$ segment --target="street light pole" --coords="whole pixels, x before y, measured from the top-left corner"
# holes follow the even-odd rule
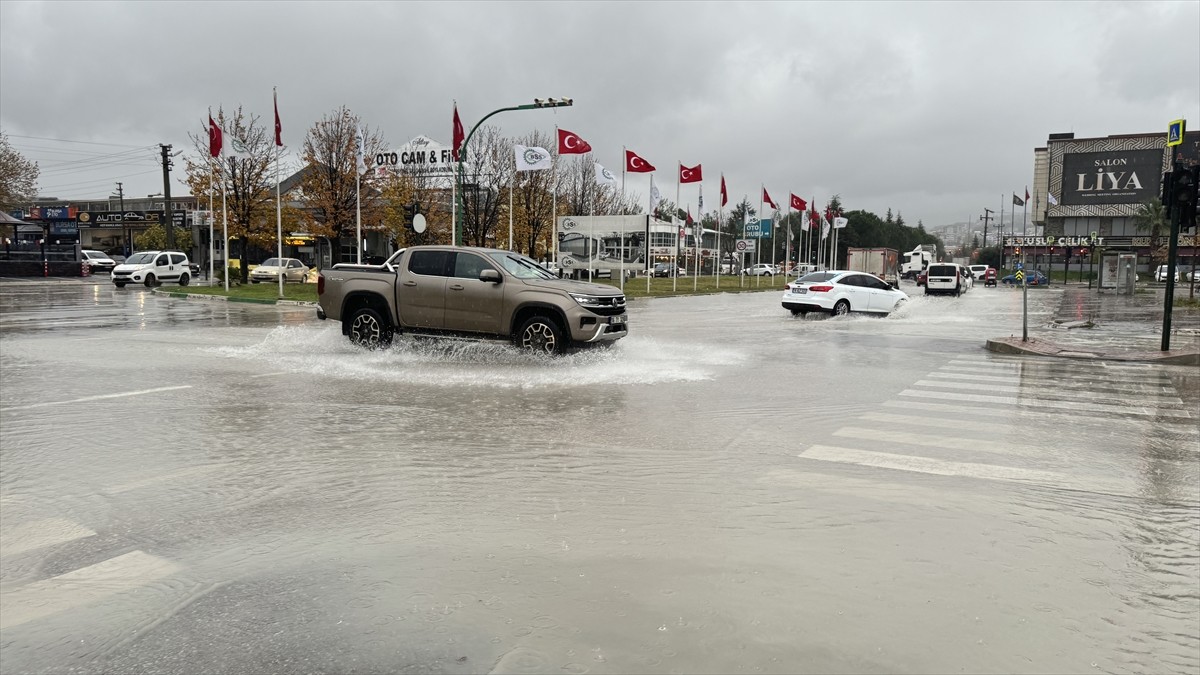
[[[463,193],[463,159],[472,137],[475,132],[487,119],[501,112],[510,111],[573,106],[573,98],[550,99],[534,99],[534,103],[501,108],[490,112],[475,124],[465,138],[460,150],[456,178],[459,196],[454,205],[456,212],[460,216],[455,218],[455,223],[462,223],[462,217],[466,217],[465,200]],[[459,227],[452,234],[454,247],[460,245]]]

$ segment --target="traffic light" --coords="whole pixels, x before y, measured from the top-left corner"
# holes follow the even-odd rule
[[[421,213],[419,202],[414,202],[411,204],[403,206],[404,216],[404,227],[408,229],[413,229],[413,224],[415,216]]]
[[[1172,199],[1179,207],[1183,209],[1185,214],[1189,211],[1189,207],[1194,210],[1197,197],[1197,178],[1194,171],[1190,168],[1179,167],[1173,173]]]

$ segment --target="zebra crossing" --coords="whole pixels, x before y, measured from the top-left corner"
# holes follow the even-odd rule
[[[1029,359],[988,355],[961,355],[915,381],[896,396],[834,431],[827,442],[810,445],[798,454],[801,461],[865,469],[884,479],[894,479],[903,472],[986,481],[1010,482],[1127,496],[1137,492],[1136,453],[1154,453],[1166,444],[1174,454],[1193,460],[1200,447],[1194,399],[1188,404],[1167,375],[1144,364]]]

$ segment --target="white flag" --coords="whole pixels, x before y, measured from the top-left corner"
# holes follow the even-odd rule
[[[595,163],[595,173],[597,185],[616,185],[617,181],[613,173],[598,163]]]
[[[833,221],[833,227],[836,229],[842,229],[846,227],[848,223],[848,219],[843,217],[835,217]]]
[[[828,235],[831,229],[829,221],[825,219],[822,214],[821,221],[821,239],[825,239]]]
[[[516,168],[517,172],[545,170],[551,169],[551,156],[548,150],[537,146],[530,147],[519,145],[514,145]]]
[[[698,216],[703,213],[703,203],[702,186],[703,185],[699,186],[698,205]]]
[[[251,154],[247,145],[230,130],[222,130],[222,143],[221,154],[228,158],[250,158]]]
[[[662,196],[657,186],[653,181],[653,177],[651,177],[651,189],[650,193],[651,199],[651,211],[655,211],[662,200]]]
[[[810,211],[803,211],[801,219],[801,230],[807,232],[810,228]]]
[[[365,173],[367,168],[364,157],[364,135],[361,127],[357,127],[356,129],[355,142],[356,164],[359,174]]]
[[[1058,202],[1054,195],[1050,193],[1048,193],[1048,200],[1050,205],[1058,205]]]

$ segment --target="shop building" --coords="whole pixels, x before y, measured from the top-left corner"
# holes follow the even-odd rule
[[[1065,262],[1076,263],[1081,254],[1093,259],[1098,252],[1136,254],[1139,271],[1149,272],[1153,259],[1161,258],[1169,240],[1167,227],[1154,242],[1149,231],[1138,227],[1137,217],[1146,203],[1159,203],[1163,176],[1179,160],[1185,165],[1200,163],[1200,132],[1187,133],[1181,146],[1166,148],[1166,132],[1119,135],[1094,138],[1075,138],[1073,133],[1050,134],[1045,147],[1034,148],[1034,181],[1029,204],[1036,233],[1032,236],[1004,236],[1006,258],[1021,249],[1028,260],[1031,255],[1046,261],[1044,266],[1060,270]],[[1181,233],[1179,241],[1179,264],[1189,266],[1199,263],[1200,242],[1196,232]]]

